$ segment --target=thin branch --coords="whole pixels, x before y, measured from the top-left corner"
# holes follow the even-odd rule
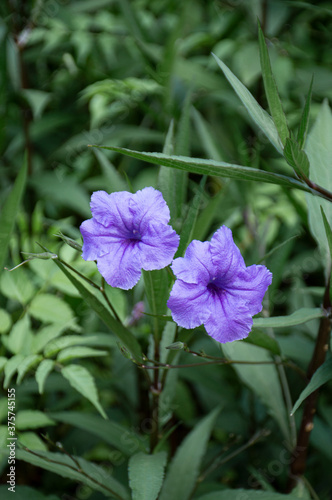
[[[155,364],[151,366],[141,363],[136,362],[137,366],[142,369],[148,369],[152,370],[165,369],[188,368],[201,366],[216,365],[229,365],[234,364],[257,365],[280,365],[287,366],[298,372],[303,376],[306,374],[298,367],[293,363],[286,361],[255,361],[233,360],[225,358],[217,358],[212,361],[208,361],[201,363],[195,363],[175,365],[164,363],[157,362],[156,360],[152,360],[144,356],[144,361]],[[210,358],[215,358],[211,356]]]

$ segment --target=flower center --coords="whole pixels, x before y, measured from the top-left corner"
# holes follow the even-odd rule
[[[215,295],[219,295],[223,292],[223,288],[222,288],[218,285],[216,281],[216,277],[212,277],[207,285],[207,288],[210,293],[215,296]]]
[[[128,239],[133,243],[141,239],[141,235],[139,231],[137,229],[133,229],[130,234]]]

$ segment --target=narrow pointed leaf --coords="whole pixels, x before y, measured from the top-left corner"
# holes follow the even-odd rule
[[[191,127],[190,118],[191,96],[189,91],[184,102],[180,118],[177,129],[177,132],[175,142],[175,155],[189,156],[190,152],[190,145]],[[176,206],[176,216],[181,222],[183,215],[182,209],[186,199],[188,180],[188,172],[175,170],[173,173],[174,176],[172,189],[173,189]]]
[[[105,420],[96,415],[79,412],[67,412],[62,412],[50,413],[49,416],[57,421],[65,423],[90,434],[96,436],[106,443],[117,449],[126,456],[130,456],[134,453],[145,450],[145,446],[143,440],[140,435],[136,433],[133,429],[123,426],[112,420]]]
[[[302,403],[311,393],[315,391],[324,384],[332,379],[332,357],[322,364],[313,375],[310,381],[306,387],[301,393],[292,410],[293,415]]]
[[[126,328],[112,316],[103,304],[93,293],[89,291],[87,287],[65,268],[64,265],[57,260],[54,261],[57,265],[77,289],[83,298],[95,311],[105,323],[118,338],[119,340],[131,354],[135,360],[141,360],[141,350],[139,344],[136,339],[128,329]]]
[[[44,412],[37,410],[22,410],[18,412],[16,420],[16,425],[19,430],[34,429],[45,427],[51,425],[55,425],[55,421],[48,417]]]
[[[206,451],[207,445],[218,414],[220,409],[216,408],[202,420],[195,427],[185,438],[178,449],[168,469],[159,500],[187,500],[190,498],[199,474],[202,460]]]
[[[17,383],[18,384],[20,384],[28,370],[35,366],[36,365],[42,360],[42,356],[34,354],[33,354],[26,356],[24,360],[19,366],[17,372],[18,372]]]
[[[278,134],[278,131],[271,117],[258,103],[249,91],[238,79],[231,71],[216,55],[212,54],[229,82],[230,83],[250,115],[254,121],[267,137],[280,154],[282,151],[282,143]]]
[[[62,368],[61,373],[69,382],[71,386],[79,392],[90,401],[105,419],[107,418],[106,414],[104,410],[100,404],[98,395],[97,390],[94,379],[88,370],[82,366],[73,364]]]
[[[162,317],[166,312],[166,303],[169,296],[168,279],[168,274],[166,269],[160,269],[162,270],[148,271],[143,271],[144,282],[145,286],[145,291],[153,319],[154,333],[160,338],[163,329],[165,325],[165,321]]]
[[[274,354],[279,355],[281,354],[279,345],[277,341],[273,338],[269,336],[265,333],[259,330],[254,329],[250,333],[248,337],[242,341],[247,342],[270,351]]]
[[[325,229],[327,239],[329,248],[331,261],[332,261],[332,230],[330,225],[328,221],[322,206],[321,207],[321,212]],[[330,298],[332,301],[332,270],[331,268],[330,281]]]
[[[297,136],[297,141],[301,150],[304,147],[306,140],[309,123],[310,112],[311,102],[312,93],[313,81],[313,76],[311,82],[310,86],[305,105],[301,118],[301,119]]]
[[[203,191],[206,180],[206,176],[204,176],[199,187],[199,191],[195,195],[192,201],[182,228],[180,236],[180,243],[177,251],[174,257],[175,258],[183,255],[187,247],[193,238],[193,234],[195,227],[200,206]]]
[[[88,347],[82,346],[73,346],[75,347],[70,347],[63,350],[58,354],[57,358],[57,362],[62,363],[66,362],[72,359],[79,358],[90,357],[101,356],[105,356],[109,353],[107,351],[99,350]]]
[[[42,394],[44,390],[45,382],[48,376],[52,370],[55,364],[55,361],[46,359],[41,362],[36,371],[35,377],[38,385],[38,389],[40,394]]]
[[[302,308],[287,316],[280,316],[264,318],[254,318],[254,327],[259,328],[280,328],[299,325],[311,320],[323,317],[327,314],[322,309],[318,308]]]
[[[305,150],[309,159],[310,165],[310,180],[318,185],[322,186],[329,191],[332,191],[331,161],[332,155],[332,114],[328,102],[324,100],[316,120],[308,136]],[[330,261],[330,253],[323,220],[321,214],[321,206],[331,226],[332,224],[332,203],[326,200],[312,196],[306,195],[308,210],[308,216],[310,231],[316,240],[322,254],[323,260]]]
[[[105,469],[79,457],[73,457],[74,461],[70,456],[60,453],[56,453],[39,451],[32,453],[26,450],[18,449],[16,453],[18,460],[22,460],[28,463],[57,474],[62,477],[70,479],[80,484],[83,483],[93,490],[98,491],[104,494],[106,498],[110,498],[120,500],[130,500],[129,494],[122,484],[113,478]]]
[[[160,167],[158,178],[158,187],[162,193],[165,200],[170,210],[171,218],[171,224],[176,218],[177,208],[176,203],[176,199],[174,189],[174,170],[161,166]],[[163,153],[171,156],[174,152],[174,123],[173,119],[170,123],[166,137],[163,149]]]
[[[330,253],[332,257],[332,230],[330,225],[325,214],[323,207],[320,207],[326,234],[327,239],[330,252]]]
[[[308,178],[309,174],[310,166],[308,158],[306,154],[302,149],[301,151],[297,142],[287,137],[284,150],[284,156],[287,162],[289,163],[300,178]]]
[[[221,177],[227,177],[239,180],[245,180],[265,182],[284,186],[290,188],[296,188],[305,191],[312,192],[307,186],[296,179],[286,176],[249,167],[211,160],[204,160],[199,158],[195,158],[176,156],[171,156],[156,152],[150,153],[109,146],[93,146],[111,150],[146,162],[168,167],[175,168],[203,175],[213,175]]]
[[[132,456],[129,462],[129,482],[132,492],[132,500],[156,500],[162,484],[164,476],[164,471],[167,459],[167,455],[166,452],[161,452],[151,455],[141,452]]]
[[[272,364],[261,365],[257,364],[234,364],[233,366],[239,377],[261,400],[266,406],[271,417],[275,419],[279,426],[283,436],[288,440],[290,436],[288,421],[285,405],[278,374],[276,366]],[[245,342],[238,341],[228,343],[223,345],[222,349],[226,357],[233,360],[257,362],[271,362],[272,359],[269,353],[265,350]]]
[[[258,24],[258,32],[260,56],[261,66],[264,85],[266,95],[273,121],[283,144],[285,144],[287,136],[289,138],[289,132],[286,119],[279,96],[276,83],[273,75],[269,56],[263,32],[259,23]]]
[[[7,362],[4,367],[4,372],[5,376],[3,384],[4,389],[7,389],[13,376],[16,372],[18,368],[23,361],[24,360],[24,356],[20,354],[17,354],[10,358]]]

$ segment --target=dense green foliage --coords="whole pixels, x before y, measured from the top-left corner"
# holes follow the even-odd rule
[[[0,220],[0,367],[4,395],[0,401],[0,448],[7,448],[7,388],[16,388],[16,499],[53,500],[118,498],[140,500],[231,500],[331,499],[332,435],[331,361],[329,345],[325,364],[311,362],[320,325],[328,324],[332,213],[331,197],[332,117],[328,102],[332,97],[332,7],[330,2],[245,1],[101,0],[7,0],[0,5],[0,149],[1,209]],[[273,281],[264,300],[264,308],[247,340],[221,345],[206,335],[203,327],[187,332],[164,317],[170,279],[166,271],[149,273],[128,293],[104,284],[94,263],[81,260],[79,223],[90,217],[89,201],[92,191],[134,191],[150,185],[161,190],[170,208],[172,227],[181,235],[180,256],[192,239],[206,240],[223,224],[229,226],[248,266],[262,261],[273,272]],[[288,474],[300,451],[295,449],[305,398],[321,387],[304,473],[298,475],[296,488]],[[1,499],[11,498],[6,486],[8,466],[6,453],[0,454]],[[161,336],[159,362],[193,367],[152,370],[155,346]],[[142,300],[149,315],[133,320],[133,307]],[[18,266],[25,258],[29,262],[10,272],[2,269]]]

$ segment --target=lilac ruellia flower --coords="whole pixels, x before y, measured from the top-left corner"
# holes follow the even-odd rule
[[[179,243],[179,237],[168,223],[170,219],[169,209],[161,193],[150,186],[133,194],[124,191],[108,194],[104,191],[97,191],[92,194],[90,206],[93,218],[83,222],[80,227],[83,238],[83,250],[82,257],[86,260],[96,260],[99,272],[111,286],[127,290],[132,288],[138,281],[141,275],[141,269],[148,270],[162,269],[171,263]]]
[[[259,265],[246,266],[238,248],[234,243],[231,230],[223,225],[213,236],[210,242],[202,242],[195,240],[190,243],[183,258],[177,258],[173,261],[172,269],[177,278],[172,290],[167,304],[171,311],[173,319],[178,325],[188,329],[194,328],[204,324],[207,333],[217,341],[224,343],[245,338],[250,332],[253,322],[252,317],[261,311],[263,297],[272,281],[272,274],[265,266]]]

